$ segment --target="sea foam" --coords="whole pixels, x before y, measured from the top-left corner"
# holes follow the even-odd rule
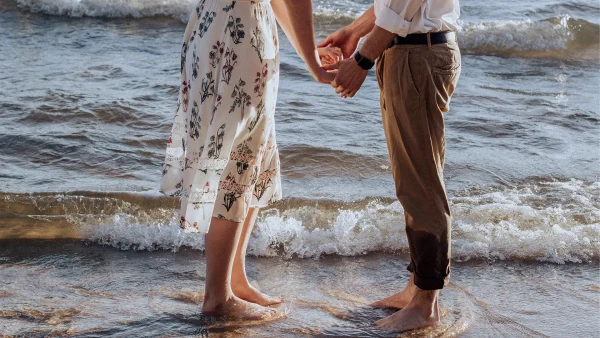
[[[575,180],[566,182],[545,182],[501,190],[469,191],[450,199],[453,216],[452,237],[452,257],[459,262],[475,259],[523,260],[562,263],[572,262],[577,263],[598,260],[600,253],[600,204],[598,200],[600,182],[590,184]],[[318,201],[298,203],[294,206],[264,210],[253,233],[248,252],[252,255],[315,258],[325,255],[356,256],[378,251],[395,252],[408,252],[408,244],[404,228],[404,218],[401,204],[390,200],[372,199],[359,206],[340,204],[336,208]],[[164,249],[175,251],[184,246],[202,250],[204,246],[203,235],[185,233],[178,228],[175,212],[166,220],[140,220],[139,216],[118,213],[99,224],[82,224],[80,231],[85,238],[103,244],[125,249],[149,250]]]
[[[539,20],[525,19],[521,20],[471,21],[462,22],[462,26],[459,31],[459,42],[464,53],[490,55],[526,57],[550,57],[589,58],[598,59],[597,48],[600,35],[598,25],[584,20],[572,18],[566,14]],[[161,16],[170,17],[185,23],[197,1],[193,0],[16,0],[20,9],[45,14],[72,17],[129,18],[139,18]],[[319,26],[324,25],[345,25],[355,19],[365,8],[353,8],[345,10],[321,5],[314,8],[315,23]]]

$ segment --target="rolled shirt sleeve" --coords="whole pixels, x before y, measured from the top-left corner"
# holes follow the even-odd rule
[[[375,24],[380,27],[388,31],[403,37],[408,35],[411,23],[405,19],[406,12],[412,0],[375,0],[374,7],[376,18]]]

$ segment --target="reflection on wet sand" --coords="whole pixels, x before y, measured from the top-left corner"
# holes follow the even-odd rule
[[[377,330],[372,324],[377,320],[391,314],[395,310],[373,308],[367,305],[399,290],[409,277],[404,268],[407,257],[401,255],[377,254],[355,257],[328,256],[317,261],[308,259],[249,258],[248,274],[256,285],[267,292],[285,295],[286,303],[277,308],[279,315],[269,321],[241,322],[220,317],[202,315],[204,257],[200,251],[183,248],[178,252],[160,251],[125,251],[83,243],[79,240],[36,240],[33,251],[31,240],[3,240],[0,245],[0,330],[8,336],[45,336],[50,335],[86,337],[99,336],[171,337],[181,336],[204,337],[382,337],[527,337],[562,336],[574,332],[594,332],[589,309],[599,293],[594,272],[583,265],[522,264],[476,261],[455,264],[451,284],[442,292],[440,300],[441,322],[437,327],[400,334]],[[557,303],[567,308],[559,317]],[[551,321],[562,325],[547,326]]]

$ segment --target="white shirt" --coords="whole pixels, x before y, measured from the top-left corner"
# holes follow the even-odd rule
[[[455,31],[459,28],[457,21],[460,15],[459,0],[374,0],[374,9],[376,17],[375,25],[400,36],[404,37],[408,34],[444,31]],[[419,9],[414,8],[420,4]],[[414,17],[410,18],[415,11]]]

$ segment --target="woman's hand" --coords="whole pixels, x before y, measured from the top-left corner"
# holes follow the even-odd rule
[[[334,80],[336,75],[337,71],[329,72],[325,69],[323,67],[320,60],[320,55],[319,50],[315,49],[312,57],[305,60],[305,62],[309,71],[315,80],[320,83],[329,84]],[[333,64],[328,65],[332,66]]]
[[[316,81],[320,83],[326,84],[330,84],[335,80],[337,72],[330,72],[322,68],[319,68],[313,72],[312,70],[311,73]]]
[[[336,63],[339,61],[343,60],[343,56],[342,51],[340,48],[331,46],[326,47],[318,48],[318,54],[320,58],[321,63],[324,65],[328,65]]]

